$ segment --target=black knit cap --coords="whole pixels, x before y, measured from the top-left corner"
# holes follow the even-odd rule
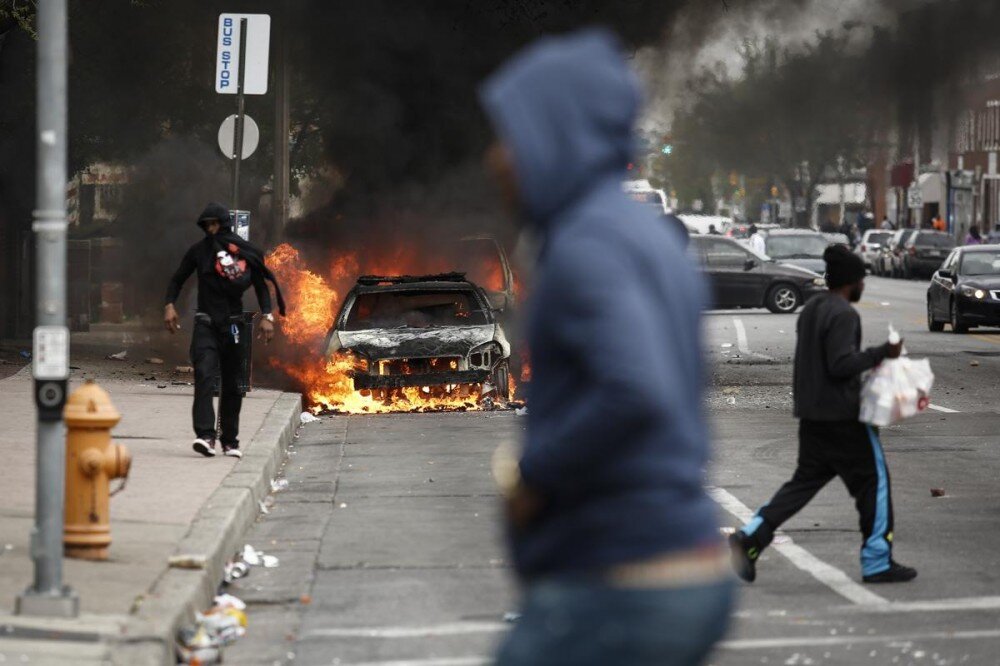
[[[865,277],[866,269],[862,259],[850,251],[847,247],[840,245],[832,245],[825,250],[823,257],[826,264],[826,279],[829,288],[834,289],[859,282]]]

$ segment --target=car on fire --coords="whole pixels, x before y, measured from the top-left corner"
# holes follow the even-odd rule
[[[511,347],[486,292],[461,272],[418,276],[361,276],[346,297],[328,337],[327,352],[332,358],[349,358],[353,364],[352,376],[355,390],[386,396],[399,389],[416,386],[431,394],[467,390],[470,385],[490,385],[496,398],[507,401]]]

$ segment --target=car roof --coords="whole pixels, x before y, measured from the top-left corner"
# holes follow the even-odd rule
[[[359,277],[354,288],[357,293],[423,291],[477,291],[480,287],[465,278],[465,273],[448,273],[444,274],[415,276],[406,275],[392,276],[380,276],[368,275]]]
[[[823,235],[819,232],[808,229],[774,229],[769,231],[768,230],[768,235],[783,236],[802,236],[807,235],[812,236]]]
[[[981,252],[995,252],[1000,251],[1000,244],[983,244],[981,245],[962,246],[955,249],[957,249],[964,253]]]

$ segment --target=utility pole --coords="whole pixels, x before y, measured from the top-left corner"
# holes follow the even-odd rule
[[[37,83],[37,207],[33,214],[36,251],[36,327],[34,332],[33,369],[37,415],[36,506],[30,549],[34,564],[34,583],[17,599],[16,614],[75,618],[79,610],[79,599],[63,582],[63,540],[65,477],[65,426],[62,418],[68,375],[69,334],[66,325],[66,282],[67,248],[66,240],[67,126],[67,0],[39,0],[37,7],[38,56]]]
[[[920,188],[920,156],[919,133],[919,127],[914,127],[914,144],[913,165],[914,171],[912,187],[922,195]],[[922,197],[921,195],[920,206],[911,208],[911,214],[913,222],[913,228],[920,229],[922,222]]]
[[[268,244],[276,244],[283,234],[288,221],[290,188],[289,139],[290,132],[289,117],[288,39],[289,21],[288,0],[281,0],[279,7],[279,18],[277,22],[277,40],[275,47],[276,64],[275,69],[275,124],[274,147],[274,166],[272,200],[272,220],[270,232],[266,240]]]
[[[234,162],[232,180],[232,210],[239,210],[239,190],[240,168],[242,159],[244,136],[245,97],[244,89],[247,29],[248,22],[247,18],[241,18],[239,25],[239,60],[237,80],[237,105],[238,109],[236,117],[233,144],[233,158]]]
[[[843,225],[846,215],[846,208],[845,185],[844,179],[845,173],[845,161],[843,156],[838,156],[837,161],[838,166],[839,188],[839,212],[838,229]]]

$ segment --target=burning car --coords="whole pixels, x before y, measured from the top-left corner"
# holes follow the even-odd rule
[[[483,397],[494,391],[493,396],[502,400],[509,400],[509,372],[510,346],[488,297],[482,288],[467,279],[462,272],[419,276],[362,276],[346,296],[328,337],[327,352],[334,361],[350,359],[354,390],[388,399],[394,392],[416,388],[431,396],[469,395],[471,386],[479,385]]]

